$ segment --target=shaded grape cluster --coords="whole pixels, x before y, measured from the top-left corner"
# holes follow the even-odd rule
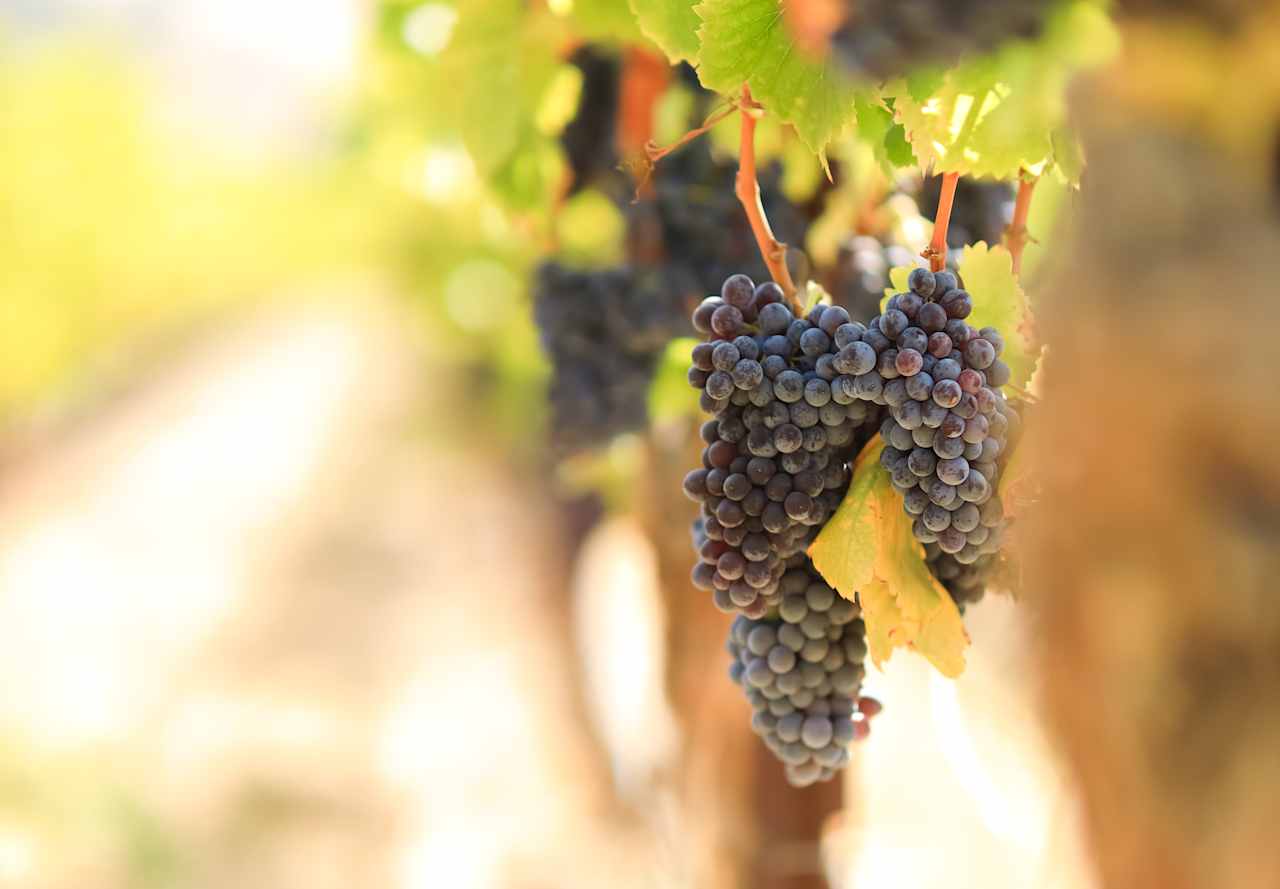
[[[544,351],[550,359],[553,371],[547,392],[553,415],[552,429],[556,444],[565,450],[598,445],[619,434],[644,427],[647,422],[647,393],[658,358],[669,339],[693,333],[688,318],[688,305],[680,294],[689,288],[687,283],[673,283],[674,272],[629,268],[575,269],[553,261],[539,267],[534,288],[534,316]]]
[[[714,292],[726,278],[738,271],[759,280],[769,277],[747,219],[735,194],[737,161],[720,159],[702,148],[687,148],[663,159],[653,172],[650,195],[627,205],[627,254],[633,264],[681,268],[683,277],[695,286],[695,298]],[[791,245],[803,245],[809,221],[781,192],[781,166],[772,163],[757,172],[763,206],[777,239]],[[787,251],[796,260],[803,259],[800,251]]]
[[[838,366],[840,346],[858,331],[843,308],[818,305],[804,318],[797,318],[783,300],[782,290],[772,282],[756,286],[748,276],[738,274],[725,279],[720,296],[706,298],[693,313],[693,326],[710,337],[694,347],[688,381],[701,392],[701,407],[714,418],[704,423],[702,464],[684,479],[685,492],[701,504],[705,537],[693,575],[695,585],[711,592],[718,608],[758,619],[781,600],[780,584],[790,558],[801,555],[841,502],[850,480],[849,460],[876,430],[881,409],[862,400]]]
[[[581,72],[581,91],[577,111],[561,132],[559,140],[572,176],[569,193],[573,193],[590,184],[599,184],[614,177],[619,158],[615,144],[615,134],[619,104],[621,63],[616,55],[602,48],[587,44],[576,49],[568,61]]]
[[[847,345],[841,357],[844,362],[872,368],[856,378],[860,396],[888,408],[879,428],[885,444],[880,463],[890,472],[893,486],[903,495],[904,508],[913,519],[913,535],[928,547],[936,574],[959,589],[970,587],[973,577],[962,569],[998,552],[1004,518],[1000,499],[995,496],[1002,458],[1021,420],[1000,390],[1010,379],[1010,367],[1000,359],[1004,340],[994,328],[975,329],[965,321],[972,311],[972,300],[953,273],[916,269],[911,273],[909,291],[891,296],[883,313],[870,321],[857,341]]]
[[[849,746],[869,735],[869,718],[881,709],[877,700],[860,697],[867,651],[865,628],[857,605],[839,596],[801,555],[783,575],[781,583],[782,599],[774,612],[764,618],[735,617],[726,646],[731,658],[729,677],[742,687],[753,710],[752,728],[783,763],[789,784],[800,787],[829,779],[850,761]]]
[[[910,249],[899,244],[885,243],[870,235],[860,235],[848,239],[840,244],[835,265],[826,282],[834,300],[848,310],[852,318],[865,322],[877,314],[886,289],[891,286],[890,273],[892,268],[912,265],[915,257]]]
[[[965,54],[991,51],[1009,40],[1033,38],[1040,34],[1055,0],[856,0],[844,0],[847,16],[843,24],[831,37],[832,52],[837,61],[857,76],[881,80],[906,74],[918,68],[949,68]]]

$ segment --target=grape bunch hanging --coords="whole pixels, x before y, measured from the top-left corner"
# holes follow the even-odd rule
[[[1001,391],[1010,378],[999,331],[968,325],[973,300],[952,271],[913,270],[908,291],[890,297],[883,312],[864,326],[840,307],[817,305],[804,317],[795,316],[777,285],[734,274],[693,312],[693,325],[708,338],[693,348],[689,377],[711,419],[703,425],[703,465],[687,474],[683,489],[702,506],[695,530],[694,585],[711,592],[718,609],[738,613],[729,638],[730,677],[742,687],[755,712],[752,727],[784,764],[790,782],[801,787],[830,778],[849,761],[849,745],[869,734],[869,718],[881,709],[877,700],[861,697],[866,652],[865,629],[857,602],[843,599],[817,572],[804,552],[847,493],[853,458],[877,432],[887,443],[881,459],[925,549],[927,565],[961,607],[980,598],[1000,545],[1004,516],[994,492],[1021,420]]]
[[[739,613],[730,634],[731,678],[741,685],[755,712],[752,726],[784,764],[789,781],[799,787],[830,778],[849,761],[849,744],[866,736],[879,703],[860,697],[867,647],[858,605],[842,598],[816,571],[804,552],[847,493],[852,459],[876,431],[881,410],[839,384],[838,350],[859,330],[844,308],[818,305],[805,317],[796,317],[773,282],[757,285],[741,273],[727,278],[718,297],[707,298],[693,314],[693,325],[709,339],[694,347],[689,378],[711,419],[703,427],[703,466],[685,476],[684,491],[702,505],[694,536],[699,559],[693,573],[694,584],[710,592],[718,609]]]

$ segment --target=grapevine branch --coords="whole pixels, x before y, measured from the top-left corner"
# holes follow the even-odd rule
[[[950,172],[943,175],[939,200],[932,239],[928,247],[922,251],[921,256],[929,260],[931,271],[938,272],[944,270],[947,253],[947,232],[956,189],[959,178],[959,173]]]
[[[1026,225],[1033,193],[1038,178],[1024,178],[1020,182],[1015,204],[1015,210],[1012,222],[1004,233],[1005,243],[1012,257],[1012,269],[1015,276],[1020,276],[1024,248],[1029,241],[1035,241],[1028,234]]]
[[[781,287],[789,304],[798,313],[801,308],[795,295],[797,289],[791,278],[786,262],[786,245],[775,238],[764,211],[757,177],[754,144],[755,129],[760,106],[753,102],[748,85],[743,84],[740,110],[741,126],[739,165],[735,186],[735,192],[746,213],[763,259],[774,281]]]
[[[670,144],[662,146],[651,140],[644,143],[643,157],[629,166],[636,180],[636,196],[637,200],[646,192],[655,167],[665,157],[704,134],[735,111],[735,107],[731,103],[709,115],[702,125],[687,132]]]

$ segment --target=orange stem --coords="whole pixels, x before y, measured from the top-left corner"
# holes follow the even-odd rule
[[[947,232],[956,189],[960,173],[944,173],[932,239],[930,244],[920,255],[929,260],[931,271],[936,272],[942,271],[945,267],[947,252]]]
[[[798,313],[802,310],[795,295],[797,290],[786,264],[786,246],[775,238],[763,209],[756,168],[754,145],[757,105],[752,101],[749,87],[744,84],[742,91],[740,157],[735,186],[735,192],[746,213],[763,259],[773,279],[782,289],[789,305]]]
[[[666,88],[670,70],[664,59],[643,49],[632,48],[625,53],[619,92],[619,110],[615,130],[615,139],[624,164],[632,169],[643,165],[646,150],[652,139],[654,107]],[[638,191],[646,193],[650,191],[647,177],[641,181]]]
[[[1020,182],[1015,204],[1015,210],[1012,222],[1004,234],[1005,243],[1012,257],[1012,269],[1015,276],[1020,276],[1024,248],[1030,239],[1026,225],[1034,189],[1038,180],[1037,178],[1022,178]]]

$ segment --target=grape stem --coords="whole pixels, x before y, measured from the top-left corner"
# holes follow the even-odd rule
[[[749,87],[744,83],[739,110],[741,121],[739,165],[735,183],[735,194],[745,210],[762,257],[772,278],[780,286],[792,310],[798,313],[802,310],[796,295],[797,289],[790,275],[786,262],[787,245],[778,241],[772,232],[762,204],[756,169],[754,138],[757,120],[762,108],[752,100]]]
[[[615,140],[625,164],[645,166],[640,158],[647,155],[652,139],[654,107],[666,88],[670,70],[664,59],[643,49],[630,49],[625,54],[620,85],[619,110],[615,126]],[[650,196],[651,184],[646,175],[638,191],[644,192],[645,197]]]
[[[947,233],[956,189],[960,173],[950,172],[943,175],[933,234],[930,244],[922,251],[921,256],[929,260],[931,272],[939,272],[945,268],[947,253]]]
[[[665,146],[660,146],[650,139],[644,145],[644,156],[639,163],[639,169],[633,169],[636,181],[636,201],[648,190],[649,183],[656,164],[667,156],[705,133],[737,110],[731,103],[711,114],[705,119],[702,125],[687,132],[673,142]]]
[[[1004,242],[1012,257],[1012,269],[1015,277],[1020,277],[1024,249],[1027,243],[1035,240],[1029,236],[1026,225],[1032,197],[1038,178],[1024,176],[1020,182],[1015,204],[1015,212],[1011,223],[1004,231]]]

